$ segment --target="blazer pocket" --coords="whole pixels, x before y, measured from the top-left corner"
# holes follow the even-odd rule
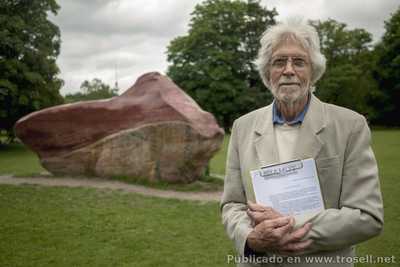
[[[316,161],[317,168],[328,168],[332,165],[338,165],[339,163],[339,156],[333,156],[335,157],[323,158],[317,158]]]
[[[325,209],[332,208],[337,209],[339,205],[339,201],[341,186],[341,180],[342,182],[341,173],[341,167],[338,156],[333,157],[316,159],[316,164],[318,176],[320,183],[322,193],[325,204]]]

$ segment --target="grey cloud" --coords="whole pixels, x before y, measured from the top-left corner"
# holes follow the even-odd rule
[[[191,12],[200,0],[58,0],[61,7],[58,16],[51,18],[60,28],[62,41],[61,52],[58,62],[65,85],[62,90],[63,94],[78,90],[80,85],[83,80],[97,77],[111,85],[115,83],[116,69],[121,92],[132,85],[138,76],[148,71],[165,71],[167,66],[165,51],[168,44],[173,38],[186,34]],[[279,15],[278,20],[290,15],[302,15],[310,19],[324,19],[331,18],[346,23],[351,28],[357,27],[364,28],[373,34],[377,40],[383,32],[383,21],[388,19],[390,13],[399,5],[398,0],[309,0],[305,1],[285,0],[263,0],[262,4],[267,6],[269,10],[276,6]]]
[[[304,1],[282,0],[264,0],[262,3],[270,9],[275,6],[279,14],[279,19],[283,19],[290,15],[301,15],[308,19],[314,19],[325,20],[330,18],[347,24],[349,29],[358,28],[362,28],[373,34],[374,41],[378,41],[384,32],[384,20],[389,19],[390,13],[395,11],[400,4],[398,0],[337,0],[333,1],[323,0],[310,0]]]
[[[60,0],[61,10],[58,16],[53,20],[63,26],[64,31],[81,32],[85,33],[90,32],[99,35],[106,35],[118,33],[121,34],[129,34],[142,33],[167,36],[178,33],[183,28],[182,21],[191,10],[193,6],[193,1],[137,1],[96,1]]]
[[[117,52],[120,50],[129,50],[133,51],[147,43],[159,43],[169,39],[164,38],[157,36],[149,36],[144,34],[126,35],[121,35],[111,34],[108,36],[97,35],[90,33],[68,33],[63,36],[62,51],[62,53],[67,57],[79,57],[83,55],[86,57],[96,56],[102,53]]]
[[[397,0],[373,1],[357,0],[350,1],[345,0],[339,0],[335,1],[325,1],[324,4],[325,9],[329,11],[330,14],[335,14],[336,19],[347,23],[351,28],[363,28],[373,34],[375,41],[379,40],[384,32],[384,21],[390,19],[390,14],[396,10],[400,6],[400,2]]]
[[[168,44],[174,37],[184,34],[189,22],[190,14],[194,7],[200,0],[183,1],[179,0],[167,0],[163,1],[153,0],[115,0],[111,1],[103,0],[86,1],[76,0],[60,0],[59,3],[61,7],[58,16],[50,18],[60,27],[62,40],[61,53],[58,61],[61,71],[61,77],[66,81],[62,90],[63,94],[77,90],[83,80],[98,77],[110,84],[115,83],[115,72],[117,67],[121,88],[128,88],[136,77],[147,71],[155,70],[164,71],[166,67],[166,60],[165,51]]]

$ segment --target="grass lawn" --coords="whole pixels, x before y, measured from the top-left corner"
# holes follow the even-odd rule
[[[228,145],[229,141],[229,135],[225,135],[225,137],[222,145],[221,148],[214,156],[211,160],[210,163],[210,172],[222,175],[225,173],[226,156],[227,152]]]
[[[38,174],[45,171],[45,169],[41,167],[38,158],[35,153],[26,148],[25,146],[16,143],[5,146],[0,145],[0,174],[10,174],[28,176],[35,174]]]
[[[372,137],[372,144],[378,163],[381,182],[381,187],[384,203],[385,220],[384,231],[382,235],[358,246],[358,255],[364,255],[369,254],[379,256],[395,256],[397,260],[397,264],[378,265],[375,266],[400,266],[400,240],[398,235],[400,232],[400,196],[399,192],[400,186],[400,175],[398,165],[400,162],[400,130],[374,130]],[[370,265],[360,265],[357,266],[372,266]]]
[[[226,255],[232,253],[232,245],[227,239],[221,225],[217,203],[203,204],[195,202],[149,198],[133,194],[89,189],[51,188],[28,186],[12,186],[0,185],[0,266],[163,266],[226,266]],[[400,130],[374,130],[373,135],[373,147],[378,161],[385,208],[385,229],[381,236],[358,246],[358,255],[395,256],[398,263],[384,265],[358,264],[357,267],[378,266],[400,266],[400,241],[397,235],[400,231],[400,176],[397,168],[400,158]],[[8,148],[0,148],[0,174],[9,173],[20,175],[43,172],[36,157],[21,146],[12,146]],[[211,173],[224,173],[227,142],[227,137],[223,147],[210,163]]]
[[[26,267],[33,266],[43,267],[48,266],[136,266],[144,267],[149,266],[226,266],[226,255],[233,253],[231,243],[227,240],[219,218],[218,204],[152,198],[118,191],[75,188],[0,185],[0,266]]]

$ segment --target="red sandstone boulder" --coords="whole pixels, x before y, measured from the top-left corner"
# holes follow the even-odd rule
[[[158,73],[149,73],[140,77],[133,86],[121,95],[107,100],[89,101],[57,106],[32,113],[20,119],[15,126],[15,131],[19,139],[38,154],[43,166],[52,173],[60,175],[90,175],[108,177],[120,175],[175,182],[182,181],[187,182],[194,181],[202,175],[209,160],[219,148],[223,139],[224,131],[218,125],[212,114],[204,111],[186,94],[172,82],[169,78]]]

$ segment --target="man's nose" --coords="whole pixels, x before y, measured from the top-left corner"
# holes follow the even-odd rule
[[[290,76],[295,74],[294,68],[293,67],[292,62],[291,60],[287,60],[286,65],[283,71],[283,74],[286,75]]]

